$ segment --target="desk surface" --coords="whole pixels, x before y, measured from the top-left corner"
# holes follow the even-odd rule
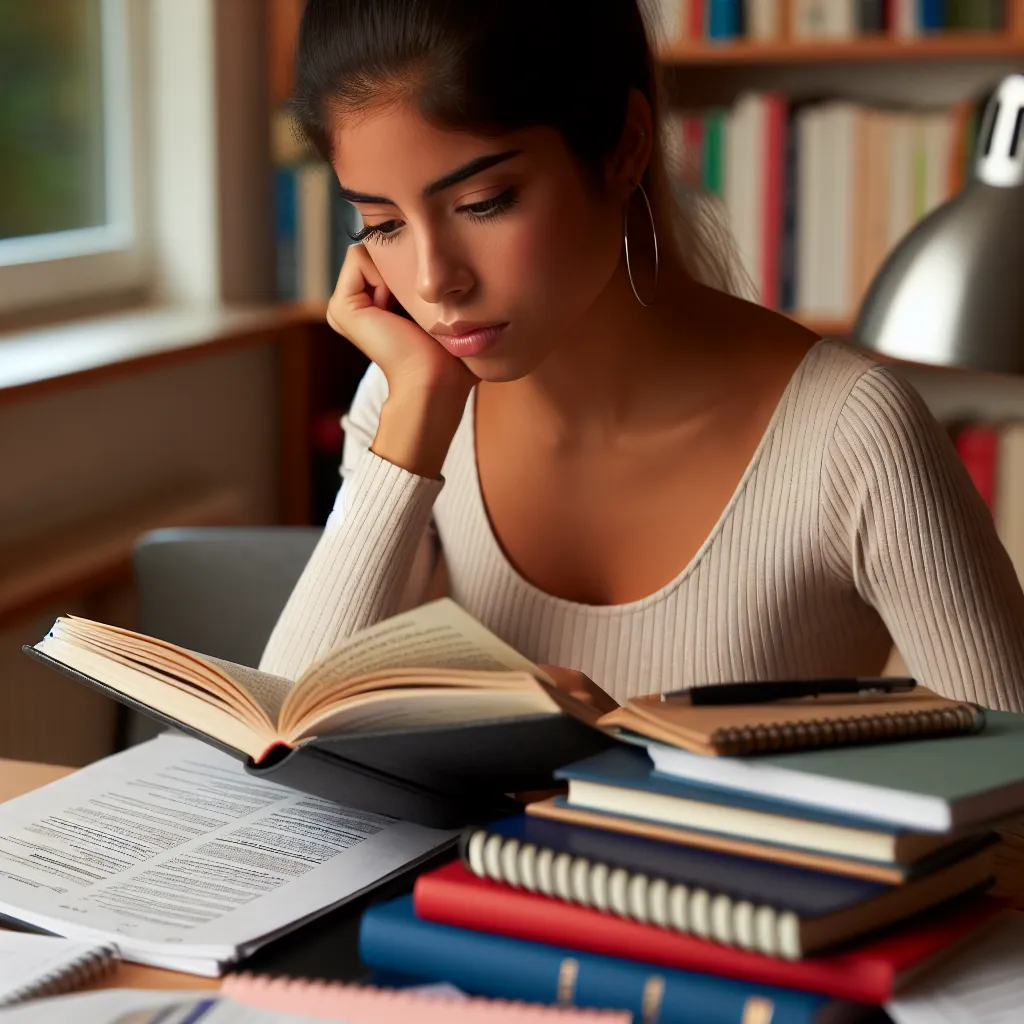
[[[118,962],[113,972],[89,988],[109,988],[114,987],[156,989],[209,989],[219,987],[219,979],[201,977],[123,962]],[[72,773],[73,768],[0,759],[0,801],[4,801],[32,790]]]

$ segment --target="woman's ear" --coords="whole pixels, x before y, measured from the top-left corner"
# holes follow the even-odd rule
[[[618,145],[607,164],[606,171],[606,185],[609,189],[622,194],[623,198],[628,197],[637,183],[641,180],[651,158],[654,128],[651,107],[646,97],[638,89],[632,89],[629,95],[625,120]]]

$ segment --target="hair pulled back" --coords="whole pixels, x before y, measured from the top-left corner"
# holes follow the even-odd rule
[[[718,226],[710,208],[695,197],[673,197],[658,136],[660,106],[655,65],[639,0],[307,0],[299,31],[293,111],[302,133],[327,161],[333,157],[333,125],[338,114],[357,114],[387,103],[412,102],[427,121],[439,127],[488,135],[541,126],[556,129],[592,184],[600,184],[604,166],[620,141],[631,90],[637,89],[650,103],[656,127],[652,157],[641,182],[650,198],[659,230],[676,236],[678,259],[694,279],[730,292],[735,286],[729,238]]]

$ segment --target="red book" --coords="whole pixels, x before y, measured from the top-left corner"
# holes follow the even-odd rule
[[[978,897],[951,910],[933,912],[844,953],[792,962],[748,952],[478,878],[457,861],[420,876],[414,886],[414,911],[423,920],[674,968],[808,991],[842,999],[880,1005],[890,1000],[904,975],[973,933],[1003,910],[1004,904],[990,897]]]
[[[689,0],[688,7],[686,11],[686,29],[690,41],[698,42],[704,38],[704,0]]]
[[[785,98],[781,94],[773,93],[765,97],[764,129],[765,133],[764,221],[762,237],[763,251],[763,281],[759,283],[761,304],[770,309],[778,309],[780,304],[780,271],[785,183],[784,179],[786,122],[787,110]]]
[[[688,114],[681,118],[684,180],[687,187],[696,189],[701,187],[701,178],[704,126],[703,116]]]
[[[955,432],[954,439],[955,446],[977,489],[990,510],[994,510],[998,459],[999,431],[997,427],[986,424],[969,423],[963,425]]]

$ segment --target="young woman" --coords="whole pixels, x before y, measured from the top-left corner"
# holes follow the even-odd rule
[[[878,674],[895,642],[916,679],[941,693],[1019,712],[1024,692],[1024,596],[985,508],[940,426],[895,371],[840,341],[821,339],[782,316],[736,297],[727,252],[706,219],[672,199],[659,151],[653,65],[637,0],[308,0],[298,46],[296,109],[308,137],[331,164],[364,223],[345,261],[328,313],[329,323],[373,360],[347,416],[341,490],[331,519],[268,644],[261,667],[290,677],[356,629],[444,592],[534,661],[585,674],[620,702],[633,694],[736,680]]]

